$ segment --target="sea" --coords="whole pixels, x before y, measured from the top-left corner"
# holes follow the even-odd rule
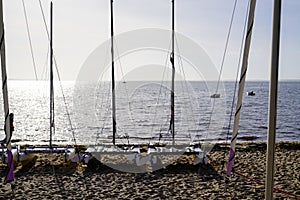
[[[113,119],[117,122],[116,143],[143,143],[172,142],[174,133],[170,130],[171,118],[171,86],[170,82],[146,81],[137,81],[117,82],[114,90],[116,102],[116,113],[114,118],[112,112],[112,94],[110,82],[97,82],[99,83],[63,81],[54,83],[54,113],[55,117],[53,139],[53,144],[88,144],[111,143],[113,135],[112,128]],[[174,137],[175,143],[189,144],[193,142],[230,142],[233,128],[237,97],[234,81],[225,81],[217,86],[217,82],[191,81],[180,81],[175,83],[175,96]],[[50,120],[49,81],[8,80],[8,91],[10,112],[14,114],[14,129],[12,141],[18,144],[48,144],[50,136]],[[269,81],[247,81],[245,87],[238,131],[238,142],[266,142],[268,133],[268,107]],[[300,141],[300,81],[280,81],[278,87],[277,121],[276,136],[276,141]],[[3,101],[1,101],[0,112],[0,139],[5,139],[4,126]],[[213,93],[220,93],[220,98],[210,98]],[[254,97],[246,94],[251,91],[255,92]]]

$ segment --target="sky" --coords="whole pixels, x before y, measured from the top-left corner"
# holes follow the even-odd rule
[[[76,80],[81,68],[91,53],[98,47],[110,38],[110,13],[109,0],[53,0],[54,8],[54,37],[53,44],[54,52],[62,80]],[[223,55],[231,17],[234,4],[234,0],[175,0],[175,28],[177,32],[191,39],[205,51],[217,70],[220,70]],[[3,0],[7,63],[8,79],[31,79],[35,78],[23,6],[21,0]],[[146,28],[171,29],[171,0],[114,0],[114,19],[115,35],[123,34],[129,31]],[[300,80],[300,0],[287,0],[282,2],[281,35],[279,80]],[[272,0],[257,0],[254,26],[248,64],[248,71],[247,80],[269,80],[270,74],[270,66],[272,18]],[[35,62],[39,79],[46,78],[49,64],[48,54],[49,44],[45,27],[38,0],[24,0]],[[238,0],[222,74],[222,80],[235,80],[239,57],[240,48],[243,36],[243,28],[248,2],[247,0]],[[42,0],[47,26],[49,23],[49,13],[50,1]],[[148,63],[142,64],[142,59],[140,66],[150,65]]]

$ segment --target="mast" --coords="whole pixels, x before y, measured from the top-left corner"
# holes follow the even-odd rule
[[[53,4],[51,1],[50,8],[50,143],[49,145],[51,150],[52,148],[52,136],[54,129],[54,97],[53,80]]]
[[[236,108],[234,123],[233,131],[232,135],[231,144],[229,155],[229,159],[227,169],[226,176],[230,176],[232,169],[234,160],[235,152],[235,147],[238,133],[238,129],[240,117],[240,113],[242,105],[242,101],[244,90],[246,75],[248,64],[248,58],[253,27],[254,19],[254,15],[256,3],[256,0],[251,0],[250,5],[250,10],[248,16],[247,32],[245,40],[245,45],[244,49],[242,67],[239,84],[238,94],[238,98]]]
[[[5,182],[12,181],[14,180],[14,174],[13,169],[14,171],[12,160],[11,146],[12,128],[12,121],[10,116],[14,116],[13,115],[9,113],[9,102],[8,97],[7,80],[6,63],[5,42],[4,30],[3,13],[3,5],[2,0],[0,0],[0,30],[1,38],[0,47],[1,61],[2,81],[3,102],[4,106],[5,131],[6,139],[6,144],[8,159],[8,164],[7,162],[8,167],[8,171],[7,175],[5,179]]]
[[[175,115],[175,106],[174,93],[175,85],[174,87],[175,75],[175,62],[174,49],[175,43],[174,45],[175,35],[175,25],[174,8],[175,0],[172,0],[172,47],[171,58],[170,58],[172,65],[172,77],[171,94],[171,113],[170,128],[172,135],[173,146],[175,143],[175,125],[174,121]]]
[[[113,17],[113,0],[110,0],[111,16],[111,53],[112,61],[111,59],[112,75],[111,73],[112,77],[112,116],[113,134],[113,145],[115,145],[116,127],[116,110],[115,93],[115,85],[114,68],[114,34]]]
[[[4,31],[3,14],[3,7],[2,0],[0,0],[0,4],[1,8],[0,12],[1,12],[0,16],[0,20],[1,26],[0,24],[1,42],[1,60],[2,80],[2,88],[3,96],[4,108],[5,130],[7,146],[7,150],[11,150],[10,137],[10,130],[9,111],[9,103],[8,96],[7,81],[6,62],[5,43]]]
[[[281,0],[275,0],[273,6],[273,23],[272,40],[271,69],[270,86],[269,101],[269,117],[268,135],[267,152],[266,173],[267,173],[266,177],[266,181],[265,188],[266,186],[265,195],[265,199],[272,200],[273,198],[274,176],[274,155],[275,151],[276,129],[276,120],[277,104],[278,72],[279,58],[280,36],[280,30],[281,8]]]

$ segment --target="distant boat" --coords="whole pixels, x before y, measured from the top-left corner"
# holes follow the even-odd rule
[[[251,91],[246,93],[248,94],[246,95],[251,96],[255,96],[255,92],[253,91]]]
[[[210,96],[212,98],[220,98],[220,94],[216,93]]]

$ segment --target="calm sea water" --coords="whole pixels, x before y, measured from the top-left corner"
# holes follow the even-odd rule
[[[54,143],[74,144],[74,139],[80,144],[95,144],[105,142],[111,142],[112,133],[111,98],[110,84],[106,82],[94,83],[85,83],[63,82],[62,87],[65,95],[61,92],[60,83],[55,83],[55,124]],[[171,134],[169,130],[170,118],[170,82],[118,82],[116,90],[116,103],[117,139],[117,143],[155,142],[162,141],[167,142],[171,140]],[[177,142],[184,143],[199,141],[225,141],[231,138],[233,118],[228,132],[229,121],[233,98],[234,82],[224,82],[224,88],[219,87],[220,99],[213,99],[209,97],[215,90],[215,82],[177,82],[175,96],[175,135]],[[8,81],[9,91],[10,111],[14,113],[15,117],[14,123],[15,129],[12,139],[31,144],[36,143],[40,144],[49,142],[49,83],[45,81],[14,81]],[[245,141],[250,139],[255,142],[267,140],[268,113],[268,98],[269,82],[246,82],[239,131],[239,141]],[[277,141],[291,141],[300,140],[300,82],[279,82],[277,121]],[[0,128],[4,123],[3,104],[1,100]],[[256,96],[247,96],[245,92],[254,90]],[[1,128],[0,138],[4,138],[4,132]]]

